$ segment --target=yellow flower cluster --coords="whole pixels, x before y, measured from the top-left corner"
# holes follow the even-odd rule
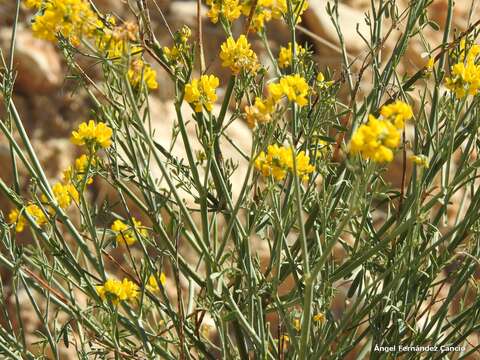
[[[32,30],[37,37],[51,41],[55,41],[59,34],[72,42],[72,44],[77,45],[83,37],[91,37],[94,33],[102,24],[90,6],[88,0],[43,0],[43,10],[33,19]],[[29,1],[28,5],[37,5],[38,1]]]
[[[473,45],[466,54],[465,43],[462,43],[465,61],[463,58],[460,62],[452,66],[451,71],[451,77],[446,77],[445,85],[450,91],[454,92],[455,96],[460,99],[468,95],[475,95],[479,92],[480,86],[480,66],[475,63],[476,58],[480,53],[480,45]]]
[[[275,144],[273,145],[269,145],[266,153],[262,151],[255,160],[255,168],[261,172],[264,177],[273,176],[274,180],[281,181],[286,177],[288,173],[294,173],[294,160],[296,165],[296,175],[304,181],[308,181],[309,174],[316,170],[314,166],[310,164],[310,159],[308,155],[306,155],[304,151],[299,152],[295,157],[294,150],[292,147],[279,146]]]
[[[102,32],[99,32],[96,38],[96,45],[99,50],[104,53],[107,58],[112,59],[117,59],[129,54],[141,52],[141,48],[137,46],[131,45],[134,42],[138,41],[138,27],[135,23],[127,21],[121,25],[112,28],[104,27]],[[115,21],[113,17],[111,21],[115,26]]]
[[[80,124],[77,130],[72,132],[71,142],[76,145],[85,146],[89,149],[97,150],[99,148],[108,148],[111,144],[112,129],[102,122],[97,123],[93,120],[89,120],[88,124],[84,122]]]
[[[264,124],[271,121],[277,103],[285,96],[291,101],[296,102],[301,107],[308,103],[307,96],[310,88],[304,78],[297,74],[282,77],[278,83],[272,83],[268,85],[269,94],[266,99],[256,98],[254,104],[245,107],[245,116],[247,124],[250,128],[254,128],[259,124]]]
[[[350,152],[354,154],[360,154],[363,158],[372,160],[379,163],[392,161],[394,156],[394,150],[399,146],[401,130],[403,130],[406,121],[410,120],[413,116],[412,108],[407,104],[401,101],[397,101],[391,104],[383,106],[380,110],[382,118],[378,120],[374,115],[369,115],[368,123],[360,125],[352,136],[350,144]]]
[[[174,40],[175,44],[171,48],[167,47],[163,47],[162,49],[167,61],[171,64],[174,65],[180,61],[182,57],[182,55],[186,55],[190,49],[190,45],[188,43],[192,33],[190,28],[184,24],[181,29],[177,31],[174,35]]]
[[[96,41],[97,48],[104,53],[107,58],[111,60],[120,60],[125,56],[131,56],[127,74],[130,84],[135,88],[139,89],[143,81],[149,90],[153,90],[158,88],[158,84],[156,80],[156,71],[148,64],[146,64],[140,56],[142,52],[142,48],[134,44],[139,42],[139,30],[136,24],[127,21],[121,25],[111,28],[105,27],[97,34]],[[116,20],[112,19],[113,26]]]
[[[215,90],[219,85],[219,80],[216,76],[212,75],[203,75],[198,79],[193,79],[191,83],[185,86],[185,100],[189,103],[194,107],[195,112],[201,112],[204,105],[209,113],[213,108],[213,105],[217,98]]]
[[[148,234],[147,230],[143,227],[141,222],[132,217],[131,220],[134,226],[134,229],[128,224],[125,223],[120,220],[115,220],[110,229],[115,233],[117,245],[126,245],[131,246],[136,243],[138,239],[137,234],[145,238]]]
[[[52,186],[52,191],[57,202],[60,207],[64,210],[68,209],[73,202],[79,203],[79,194],[77,190],[74,185],[70,183],[64,184],[58,182]],[[47,200],[44,195],[42,198],[43,202]]]
[[[245,107],[246,120],[247,124],[251,129],[255,128],[257,124],[263,124],[268,123],[271,119],[271,114],[273,113],[275,104],[270,97],[265,100],[260,99],[262,98],[256,97],[254,105],[248,106]]]
[[[236,42],[231,35],[221,46],[220,58],[222,61],[222,67],[229,67],[234,75],[238,75],[241,70],[251,73],[256,73],[259,66],[257,56],[251,48],[245,35],[241,35]]]
[[[280,79],[279,83],[273,83],[269,84],[268,89],[274,101],[277,102],[285,95],[289,101],[296,102],[300,107],[304,106],[309,102],[306,98],[309,91],[309,87],[305,79],[297,74],[284,76]]]
[[[267,22],[273,19],[279,19],[288,12],[287,0],[207,0],[207,4],[210,8],[207,15],[213,23],[217,23],[222,17],[228,21],[232,22],[239,18],[242,14],[248,19],[252,10],[252,6],[256,5],[251,22],[252,28],[256,32],[262,30]],[[301,15],[308,7],[308,0],[291,0],[292,10],[297,20],[297,23],[301,21]]]
[[[316,80],[317,85],[320,89],[324,89],[330,87],[332,84],[333,86],[334,81],[330,80],[331,81],[325,81],[325,77],[323,73],[321,72],[320,71],[317,75]]]
[[[75,177],[78,181],[82,181],[88,164],[88,159],[86,155],[81,155],[75,162],[75,167],[69,166],[63,173],[63,182],[57,182],[52,187],[53,196],[58,204],[58,206],[64,210],[67,210],[74,202],[79,203],[79,193],[73,182]],[[48,203],[48,199],[46,195],[42,193],[41,200],[45,207],[47,214],[45,214],[39,206],[32,203],[28,204],[25,209],[26,213],[31,216],[37,225],[41,226],[47,222],[47,215],[54,215],[54,208]],[[15,224],[16,232],[21,232],[24,230],[26,223],[25,217],[20,215],[20,213],[16,208],[9,212],[9,224]],[[92,179],[88,179],[86,184],[91,183]]]
[[[132,60],[130,67],[128,71],[128,78],[130,83],[134,88],[138,88],[143,83],[145,83],[148,89],[153,90],[158,88],[158,84],[156,80],[156,71],[152,69],[149,64],[145,64],[141,58]]]
[[[121,281],[116,279],[109,279],[102,285],[96,286],[97,293],[103,301],[110,300],[115,306],[121,301],[128,301],[136,299],[138,296],[138,287],[135,283],[125,278]]]
[[[232,22],[240,17],[241,13],[241,7],[238,0],[207,0],[206,3],[210,8],[207,14],[207,16],[211,19],[212,23],[218,23],[220,16],[222,16],[230,22]]]
[[[280,49],[278,60],[278,64],[280,68],[286,68],[290,66],[292,62],[293,53],[292,44],[290,41],[288,44],[288,48],[282,47]],[[296,56],[302,56],[306,53],[306,49],[301,46],[302,45],[296,44],[295,47]]]
[[[143,48],[134,44],[139,42],[138,35],[139,31],[137,25],[131,22],[127,22],[115,27],[115,19],[110,17],[105,25],[91,8],[88,0],[44,0],[42,10],[34,19],[32,29],[35,35],[40,38],[55,41],[59,33],[77,46],[82,38],[94,38],[98,50],[103,53],[105,57],[111,60],[119,60],[126,56],[133,56],[128,69],[128,78],[133,87],[138,88],[142,80],[150,91],[159,87],[156,81],[156,71],[139,58]],[[28,0],[27,5],[34,7],[40,4],[35,0]]]
[[[288,12],[287,0],[258,0],[255,9],[252,20],[252,26],[254,31],[261,31],[264,27],[266,23],[273,19],[279,19]],[[297,24],[302,20],[300,16],[308,7],[308,0],[291,0],[292,10],[293,10],[297,19]],[[246,17],[248,17],[255,2],[254,0],[244,0],[242,4],[242,14]]]
[[[156,276],[154,275],[150,275],[148,279],[148,283],[145,288],[151,292],[158,292],[160,289],[160,287],[156,279]],[[166,277],[164,273],[163,272],[159,274],[158,277],[162,286],[165,286],[166,282]]]
[[[47,222],[47,219],[44,213],[40,207],[34,204],[30,204],[26,206],[25,210],[32,218],[38,226],[41,226]],[[20,215],[20,213],[16,208],[10,211],[8,218],[9,218],[9,224],[15,224],[15,230],[20,233],[24,230],[26,223],[26,218]]]
[[[369,120],[367,124],[362,124],[355,132],[352,136],[350,144],[350,150],[352,154],[361,154],[363,158],[370,159],[376,162],[392,162],[394,153],[392,152],[399,146],[400,140],[400,131],[389,121],[381,120],[376,118],[372,115],[369,115]]]
[[[320,313],[315,314],[313,317],[313,321],[320,323],[324,323],[326,319],[325,315],[324,314],[320,312]]]
[[[73,181],[78,183],[82,182],[87,174],[87,170],[89,162],[91,161],[91,166],[96,166],[96,160],[94,157],[90,160],[88,156],[83,154],[78,158],[76,158],[74,167],[70,166],[63,172],[63,178],[64,182],[68,183]],[[86,181],[86,185],[92,184],[93,180],[90,176]]]
[[[398,129],[403,129],[406,121],[410,120],[413,116],[413,112],[411,106],[404,102],[397,99],[394,103],[386,105],[382,107],[380,113],[384,119],[388,120],[394,124]]]

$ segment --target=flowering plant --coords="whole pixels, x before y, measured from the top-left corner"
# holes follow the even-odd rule
[[[98,9],[93,0],[16,0],[17,10],[24,5],[32,10],[31,30],[36,37],[54,43],[64,53],[70,76],[89,100],[91,116],[72,127],[71,140],[80,153],[57,180],[49,179],[28,134],[13,97],[15,45],[0,66],[0,90],[5,109],[0,114],[0,130],[8,143],[12,182],[0,175],[0,191],[9,204],[0,219],[0,269],[12,275],[0,288],[4,301],[0,335],[0,354],[9,358],[61,358],[62,349],[73,347],[78,358],[155,359],[288,359],[385,358],[375,348],[392,346],[461,345],[463,359],[478,351],[479,291],[477,279],[480,251],[478,213],[480,209],[478,138],[479,45],[475,45],[476,22],[459,34],[452,32],[453,2],[449,0],[442,44],[435,48],[422,42],[430,57],[414,74],[399,65],[409,46],[435,24],[427,16],[432,0],[413,1],[401,12],[397,0],[372,2],[366,22],[370,29],[367,52],[353,60],[345,45],[337,1],[326,1],[327,13],[338,36],[339,71],[319,68],[311,42],[300,43],[301,19],[308,10],[308,0],[206,0],[208,18],[221,29],[223,40],[218,49],[219,68],[206,68],[200,15],[196,30],[183,25],[171,33],[170,45],[158,42],[146,0],[128,0],[135,21],[126,21]],[[169,81],[174,91],[174,122],[170,149],[160,142],[152,123],[151,99]],[[17,323],[23,307],[16,293],[24,290],[41,324],[35,343],[27,340],[25,327]],[[290,36],[274,56],[269,44],[269,23],[280,20]],[[247,148],[240,147],[228,135],[235,123],[247,123],[251,140]],[[110,195],[104,202],[95,201],[94,190],[100,182]],[[390,52],[382,46],[400,26],[402,31]],[[92,80],[88,66],[96,67],[101,76]],[[18,11],[12,31],[14,46],[18,20]],[[7,287],[13,295],[7,310]],[[231,144],[235,154],[225,154]],[[395,357],[406,354],[397,348]],[[179,146],[185,155],[174,153]]]

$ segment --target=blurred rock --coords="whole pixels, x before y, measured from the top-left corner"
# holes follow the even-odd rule
[[[16,75],[16,89],[22,93],[31,95],[36,94],[49,94],[59,89],[63,80],[63,74],[60,57],[52,44],[43,40],[36,39],[30,31],[20,27],[17,31],[14,64]],[[0,31],[0,47],[8,58],[10,50],[10,40],[12,32],[11,28],[5,28]]]
[[[357,54],[363,50],[366,46],[357,31],[357,26],[360,33],[365,35],[369,34],[369,29],[364,20],[364,12],[344,4],[338,4],[339,22],[339,26],[342,30],[345,43],[347,50]],[[303,16],[304,24],[310,31],[336,45],[339,45],[338,36],[337,32],[327,11],[325,2],[309,2],[309,7]],[[317,43],[321,47],[325,45]]]

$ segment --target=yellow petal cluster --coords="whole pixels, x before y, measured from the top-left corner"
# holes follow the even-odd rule
[[[325,75],[321,72],[320,71],[317,75],[316,80],[316,85],[321,89],[325,89],[333,85],[334,81],[330,80],[331,81],[325,81]]]
[[[313,321],[320,323],[323,323],[325,320],[326,319],[324,314],[322,313],[318,313],[313,316]]]
[[[262,30],[265,26],[265,24],[273,19],[279,19],[288,12],[287,0],[259,0],[255,2],[254,0],[244,0],[242,3],[242,14],[248,18],[254,4],[256,5],[252,20],[252,29],[257,32]],[[292,0],[291,2],[293,11],[297,19],[298,24],[301,20],[301,15],[308,7],[308,0]]]
[[[64,210],[68,209],[73,202],[78,203],[79,201],[79,194],[75,186],[70,183],[64,184],[58,182],[52,186],[52,191],[57,202],[60,207]]]
[[[274,110],[274,105],[273,101],[269,98],[263,101],[260,97],[256,97],[254,105],[248,106],[245,107],[246,121],[249,127],[253,129],[259,124],[263,124],[267,123],[271,120],[271,116]]]
[[[25,210],[33,219],[38,226],[41,226],[47,222],[47,219],[44,213],[40,207],[34,204],[30,204],[26,206]],[[27,221],[25,217],[21,216],[19,211],[16,208],[10,211],[8,216],[9,224],[15,224],[15,230],[20,233],[24,230]]]
[[[142,80],[146,85],[148,89],[153,90],[158,88],[158,84],[156,80],[156,72],[149,64],[145,64],[143,60],[139,58],[132,61],[127,75],[130,83],[134,88],[138,88],[142,84]]]
[[[479,92],[480,86],[480,66],[475,63],[477,57],[480,53],[480,45],[473,45],[467,53],[465,48],[463,49],[464,55],[464,59],[451,67],[451,76],[446,78],[445,85],[449,90],[453,92],[458,99],[461,99],[468,95],[474,96]],[[465,47],[464,42],[462,47]]]
[[[413,116],[413,112],[411,106],[403,101],[398,100],[393,103],[382,107],[380,113],[384,119],[391,121],[398,129],[403,129],[406,121],[410,120]]]
[[[298,74],[289,75],[282,77],[278,83],[273,83],[269,84],[268,89],[271,95],[275,102],[279,101],[283,96],[287,97],[289,101],[296,102],[300,107],[305,106],[308,102],[306,97],[309,92],[309,87],[305,79]]]
[[[97,293],[103,301],[110,300],[115,306],[121,301],[128,301],[136,299],[138,296],[138,287],[135,283],[125,278],[121,281],[116,279],[109,279],[102,285],[96,286]]]
[[[84,180],[84,178],[87,174],[88,165],[90,161],[88,156],[83,153],[80,157],[75,160],[75,166],[69,166],[63,173],[63,181],[66,183],[70,183],[73,181],[80,183]],[[92,184],[93,180],[90,176],[86,181],[86,185]],[[96,159],[92,157],[91,162],[91,166],[96,166]]]
[[[160,287],[156,279],[156,276],[154,275],[150,275],[148,279],[148,283],[146,286],[147,290],[148,290],[151,292],[158,292],[160,289]],[[164,273],[163,272],[159,274],[158,273],[158,277],[162,286],[165,286],[166,281],[166,277]]]
[[[372,160],[379,163],[388,162],[392,162],[394,155],[394,150],[399,146],[400,140],[400,132],[398,128],[388,120],[377,119],[373,115],[369,115],[369,120],[367,124],[361,124],[352,136],[350,143],[350,152],[353,154],[360,154],[363,158]]]
[[[22,216],[20,216],[20,212],[16,209],[12,209],[9,213],[8,218],[8,223],[12,225],[13,225],[14,223],[16,232],[20,233],[24,230],[26,223],[26,219]]]
[[[191,47],[188,43],[192,33],[190,28],[184,24],[174,35],[174,45],[170,48],[166,46],[162,49],[168,63],[172,65],[177,65],[180,61],[183,55],[187,55],[187,54]]]
[[[314,166],[310,164],[310,159],[308,155],[306,155],[304,151],[299,152],[296,156],[293,147],[279,146],[274,144],[268,146],[267,153],[262,151],[255,160],[255,168],[261,172],[264,177],[273,176],[274,180],[281,181],[286,177],[288,173],[294,173],[294,157],[295,155],[296,171],[296,175],[304,181],[308,181],[309,174],[316,170]]]
[[[193,106],[194,106],[195,112],[202,112],[203,105],[207,110],[208,112],[212,111],[214,102],[217,100],[216,89],[219,85],[219,80],[216,76],[212,75],[203,75],[198,79],[193,79],[191,83],[185,86],[185,100]]]
[[[45,0],[43,3],[43,10],[33,18],[32,30],[37,37],[51,41],[55,41],[59,34],[69,40],[75,45],[79,44],[80,40],[84,37],[91,37],[94,33],[101,25],[100,21],[87,0]],[[37,3],[32,1],[32,4]]]
[[[280,49],[278,60],[278,64],[280,68],[286,68],[290,66],[292,62],[293,53],[292,44],[290,41],[288,44],[288,48],[282,47]],[[295,47],[296,56],[301,56],[305,54],[306,53],[306,49],[301,46],[302,45],[296,44]]]
[[[93,120],[89,120],[88,124],[84,122],[80,124],[77,130],[72,132],[71,142],[76,145],[83,146],[91,147],[95,150],[99,148],[108,148],[111,144],[112,129],[102,122],[97,123]]]
[[[115,233],[115,238],[118,245],[126,245],[131,246],[136,243],[138,239],[137,234],[145,238],[148,234],[147,230],[143,227],[140,221],[132,217],[131,220],[134,226],[134,229],[129,225],[120,220],[115,220],[110,229]]]
[[[108,59],[116,59],[129,54],[135,54],[141,51],[141,47],[131,44],[138,41],[139,30],[137,24],[127,21],[125,23],[111,28],[105,27],[96,35],[96,46]]]
[[[212,23],[218,23],[220,16],[222,16],[230,22],[232,22],[240,17],[241,13],[241,7],[238,0],[207,0],[207,5],[211,7],[206,15],[211,19]]]
[[[236,42],[231,35],[221,46],[220,57],[223,67],[229,67],[234,75],[238,75],[241,70],[251,73],[256,73],[259,66],[257,56],[251,48],[245,35],[240,35]]]

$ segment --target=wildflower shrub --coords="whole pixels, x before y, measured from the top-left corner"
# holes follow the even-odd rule
[[[99,11],[92,0],[29,0],[16,5],[32,8],[32,33],[58,45],[77,86],[89,96],[92,116],[75,125],[70,140],[83,152],[63,173],[63,179],[48,179],[29,138],[12,95],[14,87],[14,50],[2,57],[1,88],[5,111],[1,114],[0,129],[9,143],[12,183],[0,177],[0,190],[11,206],[2,212],[0,267],[11,274],[9,282],[1,284],[2,297],[24,290],[42,326],[32,345],[22,324],[14,325],[23,310],[17,296],[2,304],[0,354],[8,358],[61,358],[62,349],[73,347],[78,358],[193,359],[272,359],[387,358],[374,348],[397,345],[397,355],[413,357],[423,354],[405,354],[398,346],[459,346],[462,350],[456,356],[466,359],[478,351],[479,303],[477,277],[479,262],[478,119],[479,59],[476,22],[472,21],[464,32],[454,32],[450,25],[454,5],[449,2],[442,45],[425,44],[425,66],[412,73],[397,67],[409,44],[433,24],[428,18],[429,0],[418,0],[400,12],[395,1],[372,3],[371,15],[366,18],[372,34],[363,34],[369,46],[360,68],[349,60],[338,21],[338,2],[330,1],[325,5],[339,36],[342,70],[335,72],[317,67],[311,44],[300,44],[297,28],[309,4],[307,0],[207,0],[209,19],[226,33],[218,54],[219,64],[230,72],[226,82],[203,65],[200,31],[185,26],[174,30],[172,47],[158,42],[144,1],[128,1],[137,22],[129,22]],[[171,142],[183,145],[186,156],[181,159],[160,144],[151,125],[150,97],[161,86],[154,63],[166,73],[175,90],[174,104],[176,120]],[[223,152],[231,125],[244,120],[251,129],[252,144],[248,152],[235,147],[247,170],[243,173]],[[269,20],[283,20],[291,35],[276,55],[269,49]],[[93,183],[103,181],[114,195],[114,201],[98,204],[89,195]],[[94,82],[81,65],[86,58],[95,60],[103,78]],[[391,53],[381,51],[382,45],[397,25],[402,31]],[[270,61],[264,63],[251,46],[252,37],[261,40]],[[400,163],[400,187],[394,187],[387,179],[394,163]],[[28,173],[28,179],[19,179],[20,167]],[[392,31],[381,31],[388,18]],[[369,80],[371,90],[358,91]],[[186,128],[194,123],[195,138]],[[258,246],[268,250],[259,258]],[[340,250],[345,254],[339,259],[333,255]],[[440,358],[450,354],[428,354]]]

